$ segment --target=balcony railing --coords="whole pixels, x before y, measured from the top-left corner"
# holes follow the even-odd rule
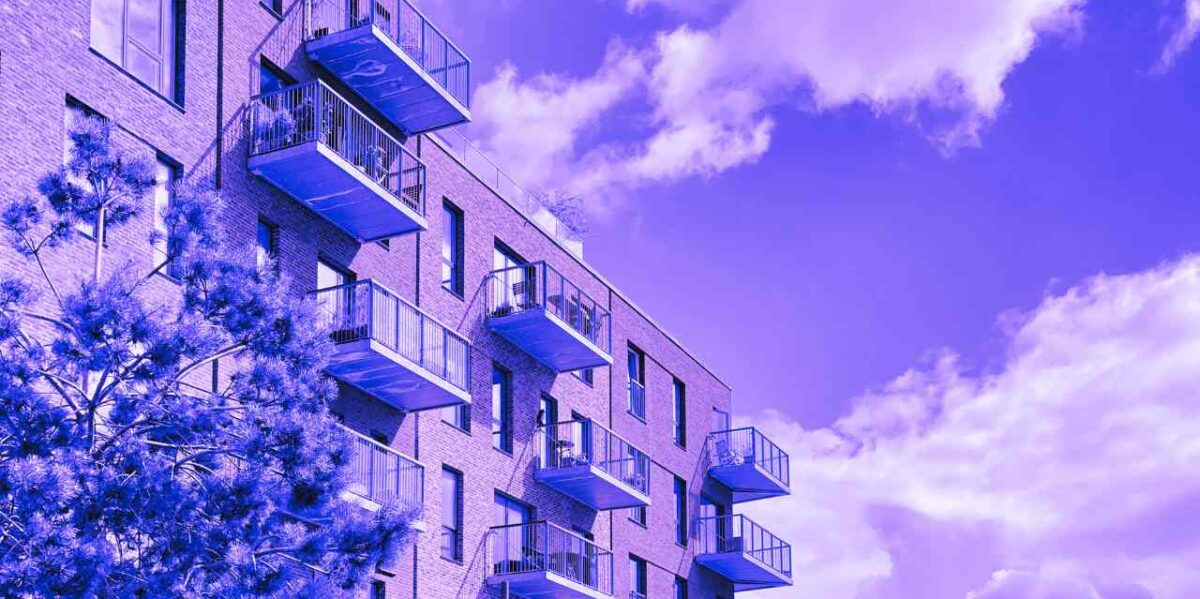
[[[643,384],[636,380],[629,380],[629,404],[628,408],[629,412],[640,420],[645,421],[646,417],[645,388]]]
[[[613,554],[578,535],[546,522],[531,523],[496,527],[491,529],[491,576],[501,581],[507,576],[535,573],[549,573],[603,595],[611,596],[613,592]],[[513,592],[542,596],[559,596],[549,585],[540,582]]]
[[[535,435],[539,451],[539,470],[552,470],[582,466],[595,466],[621,483],[644,495],[649,495],[650,459],[645,453],[618,435],[591,420],[582,419],[561,422],[539,427]]]
[[[469,108],[471,79],[470,74],[471,63],[464,53],[407,0],[306,0],[310,11],[309,39],[321,38],[333,33],[364,26],[373,26],[385,34],[434,81],[463,106]]]
[[[353,451],[351,462],[351,492],[378,504],[393,503],[402,509],[421,510],[424,504],[424,470],[422,465],[386,446],[347,428],[352,437]]]
[[[325,325],[329,327],[333,341],[338,344],[369,340],[377,342],[458,389],[467,391],[470,379],[470,345],[466,339],[429,317],[417,308],[372,280],[365,280],[313,292]]]
[[[791,546],[742,514],[724,516],[704,517],[697,520],[697,530],[699,545],[697,556],[720,556],[724,554],[738,554],[753,558],[772,573],[790,579],[792,573]]]
[[[424,164],[397,141],[320,80],[315,80],[257,96],[252,100],[249,112],[252,134],[250,148],[251,158],[311,142],[320,142],[418,215],[424,215],[426,172]]]
[[[790,486],[789,455],[772,442],[763,434],[753,427],[747,427],[711,433],[708,440],[710,468],[746,466],[756,465],[785,486]]]
[[[536,262],[494,271],[488,276],[488,299],[487,310],[490,318],[500,318],[532,310],[545,310],[552,314],[605,353],[611,353],[610,313],[603,307],[553,267],[544,262]]]

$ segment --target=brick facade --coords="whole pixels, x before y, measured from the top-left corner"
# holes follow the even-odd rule
[[[676,575],[689,579],[689,598],[733,597],[731,584],[694,563],[695,542],[685,549],[674,542],[672,477],[686,479],[693,513],[702,493],[725,503],[729,492],[704,477],[702,454],[713,408],[730,411],[731,390],[595,272],[479,180],[434,141],[422,136],[405,141],[427,166],[426,232],[390,239],[390,247],[356,241],[333,224],[246,170],[245,105],[256,90],[260,57],[265,57],[301,82],[320,76],[351,100],[354,95],[305,59],[301,44],[303,10],[289,1],[282,20],[257,0],[186,0],[184,56],[185,89],[181,106],[160,96],[89,48],[89,2],[79,0],[53,5],[31,0],[8,0],[0,10],[0,123],[0,196],[34,193],[36,178],[62,161],[64,104],[69,96],[113,120],[120,128],[120,143],[170,157],[195,177],[210,177],[220,170],[227,234],[246,248],[246,260],[252,260],[256,222],[262,217],[278,227],[278,259],[297,296],[315,287],[318,257],[383,284],[472,341],[472,428],[468,434],[444,422],[440,410],[404,414],[348,386],[333,409],[351,428],[380,437],[425,465],[425,519],[429,529],[384,579],[388,596],[428,599],[499,596],[497,589],[485,586],[487,534],[493,523],[493,496],[497,490],[534,506],[535,518],[593,534],[598,545],[613,551],[615,597],[629,597],[629,553],[649,562],[649,598],[670,598]],[[492,270],[493,248],[498,239],[531,261],[545,260],[611,310],[613,367],[596,369],[592,386],[569,374],[556,374],[484,326],[485,276]],[[543,394],[557,399],[561,421],[574,411],[604,424],[646,452],[652,460],[651,497],[647,528],[630,521],[626,509],[598,513],[533,480],[535,419]],[[465,474],[464,564],[452,563],[439,557],[440,474],[444,464]],[[465,297],[460,298],[440,286],[442,199],[452,201],[465,215]],[[514,450],[512,456],[491,447],[491,363],[513,371]],[[150,269],[153,209],[147,205],[137,219],[108,238],[110,264]],[[630,342],[646,353],[647,418],[645,423],[627,414],[625,355]],[[687,384],[687,448],[679,448],[672,439],[672,380],[677,378]],[[93,240],[79,239],[50,267],[63,269],[90,261]],[[0,269],[25,271],[29,262],[5,249],[0,252]],[[218,21],[223,4],[223,52],[218,52]],[[218,116],[218,73],[222,73],[223,106]],[[163,278],[160,293],[172,294],[175,286]],[[358,105],[385,128],[387,120]]]

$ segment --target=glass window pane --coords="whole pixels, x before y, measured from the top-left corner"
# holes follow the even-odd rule
[[[161,0],[128,0],[127,11],[128,34],[130,39],[139,43],[156,56],[161,56],[162,10]]]
[[[112,61],[121,64],[122,60],[122,51],[124,7],[123,0],[91,0],[90,46]]]
[[[148,53],[135,43],[129,43],[127,51],[128,62],[124,67],[136,77],[157,90],[161,88],[160,84],[161,76],[161,64],[158,58]]]

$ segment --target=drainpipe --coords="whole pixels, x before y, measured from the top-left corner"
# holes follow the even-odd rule
[[[217,0],[217,83],[216,92],[217,96],[216,117],[215,174],[215,186],[218,191],[222,188],[223,180],[223,141],[224,97],[224,0]]]

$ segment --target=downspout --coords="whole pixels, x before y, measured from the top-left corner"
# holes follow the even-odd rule
[[[224,111],[224,11],[225,0],[217,0],[217,83],[216,92],[217,96],[216,117],[215,174],[215,186],[218,191],[222,188],[223,180],[223,133]]]

